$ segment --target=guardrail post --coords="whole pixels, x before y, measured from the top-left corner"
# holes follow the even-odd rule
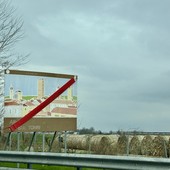
[[[28,163],[27,165],[27,169],[32,169],[32,164]]]

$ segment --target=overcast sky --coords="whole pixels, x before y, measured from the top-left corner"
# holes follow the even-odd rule
[[[17,8],[17,14],[22,16],[24,23],[25,38],[16,46],[16,50],[22,53],[31,53],[28,64],[18,68],[26,70],[73,74],[78,75],[78,97],[79,101],[78,128],[89,127],[93,127],[97,130],[107,131],[128,130],[153,131],[170,131],[170,31],[170,0],[12,0],[12,4]]]

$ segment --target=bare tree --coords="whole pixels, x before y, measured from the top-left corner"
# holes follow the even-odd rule
[[[16,16],[15,10],[11,5],[9,0],[0,0],[0,125],[1,127],[3,122],[4,106],[4,70],[8,69],[12,66],[17,66],[26,63],[26,59],[28,58],[28,55],[24,55],[14,52],[14,48],[15,44],[23,38],[24,33],[22,27],[23,29],[23,22],[21,18]]]
[[[17,54],[13,49],[15,44],[23,38],[24,33],[22,29],[23,25],[23,22],[21,18],[16,16],[15,13],[15,9],[10,5],[10,1],[6,0],[0,0],[0,66],[5,69],[10,68],[8,67],[24,64],[25,60],[26,62],[27,55],[25,55]]]

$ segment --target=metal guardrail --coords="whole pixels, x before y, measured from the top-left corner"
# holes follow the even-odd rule
[[[111,169],[122,170],[120,169],[127,170],[166,170],[170,169],[170,159],[166,158],[156,158],[133,156],[114,156],[98,155],[76,154],[51,153],[45,152],[26,152],[6,151],[0,151],[0,162],[12,162],[17,163],[36,164],[53,165],[64,166],[68,166],[77,167],[78,170],[82,167],[94,168]]]

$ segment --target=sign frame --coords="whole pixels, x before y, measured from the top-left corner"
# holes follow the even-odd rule
[[[12,128],[11,121],[14,125],[20,119],[22,119],[22,117],[16,117],[18,118],[12,117],[4,117],[4,132],[14,131],[21,132],[31,132],[35,131],[40,132],[44,132],[63,131],[73,131],[77,130],[77,116],[73,118],[62,118],[54,117],[50,118],[42,117],[41,118],[35,117],[34,119],[34,117],[28,120],[18,127],[13,126]],[[64,74],[41,72],[32,71],[16,70],[5,70],[5,74],[21,75],[30,76],[48,77],[66,79],[75,79],[75,83],[78,78],[78,76],[76,75]]]

